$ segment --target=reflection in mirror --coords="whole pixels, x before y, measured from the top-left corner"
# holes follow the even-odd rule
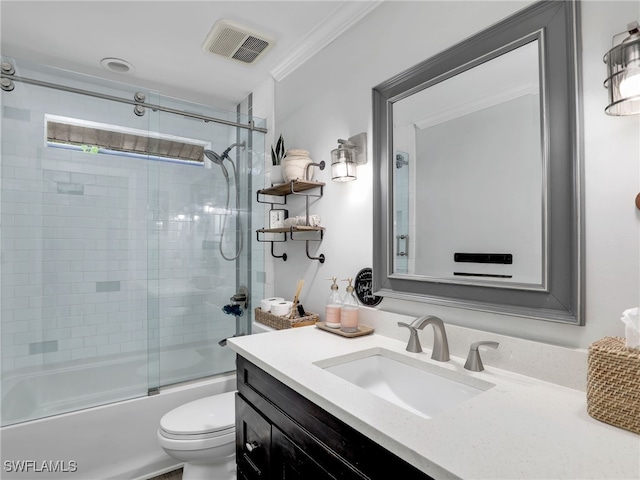
[[[377,85],[373,90],[373,126],[374,176],[373,290],[377,296],[581,325],[584,318],[584,266],[579,85],[579,1],[538,1],[509,17]]]
[[[396,160],[393,171],[394,193],[393,221],[395,238],[393,272],[472,284],[517,284],[522,287],[539,288],[544,286],[545,261],[544,160],[541,135],[539,47],[539,40],[534,40],[396,102],[393,108],[393,147]],[[479,263],[482,254],[493,254]]]
[[[410,183],[410,179],[415,180],[415,162],[409,163],[409,153],[396,148],[394,152],[395,157],[394,168],[394,197],[393,201],[394,209],[394,236],[396,240],[394,250],[394,272],[400,274],[415,273],[415,252],[409,248],[409,238],[415,236],[415,219],[416,207],[410,205],[410,199],[415,199],[415,181]],[[411,267],[408,266],[411,260]]]

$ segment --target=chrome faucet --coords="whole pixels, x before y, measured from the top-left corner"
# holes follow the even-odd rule
[[[434,342],[431,359],[443,362],[449,361],[450,357],[447,337],[443,321],[439,318],[435,316],[426,315],[415,320],[410,324],[403,322],[398,322],[398,326],[409,328],[410,336],[406,350],[410,352],[417,353],[423,352],[418,336],[417,330],[422,329],[427,325],[431,324],[434,329]]]

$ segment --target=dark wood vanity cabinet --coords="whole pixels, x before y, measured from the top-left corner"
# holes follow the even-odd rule
[[[419,480],[431,478],[299,394],[242,357],[237,356],[238,393],[236,397],[236,445],[238,478],[246,480],[262,479],[279,480],[369,479],[389,480],[394,479]]]

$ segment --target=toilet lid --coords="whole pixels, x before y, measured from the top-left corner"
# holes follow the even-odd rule
[[[215,395],[190,402],[178,407],[164,415],[160,422],[160,426],[163,431],[174,435],[193,435],[217,432],[221,433],[235,427],[235,392],[229,392]]]

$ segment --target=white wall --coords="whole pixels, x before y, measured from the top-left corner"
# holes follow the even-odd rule
[[[584,1],[582,5],[585,197],[586,221],[586,327],[578,327],[396,300],[384,300],[380,308],[415,315],[430,313],[439,315],[447,322],[537,340],[573,346],[584,346],[605,335],[622,335],[621,310],[640,304],[640,214],[633,205],[633,199],[640,189],[640,117],[612,118],[603,113],[607,94],[601,85],[607,73],[601,57],[611,46],[611,38],[640,16],[640,4],[635,1]],[[520,9],[531,2],[385,2],[339,38],[276,85],[276,134],[283,133],[288,146],[307,149],[315,160],[328,160],[337,140],[367,130],[371,147],[371,89],[377,84]],[[292,298],[298,278],[306,280],[301,300],[307,310],[322,312],[330,283],[323,279],[334,275],[345,278],[372,264],[372,161],[369,153],[369,163],[358,168],[358,181],[344,184],[332,183],[328,169],[315,177],[327,182],[324,198],[312,205],[313,213],[319,213],[327,230],[324,241],[313,252],[326,254],[325,264],[307,260],[303,243],[288,242],[285,247],[289,258],[286,263],[275,259],[275,294]],[[303,204],[291,200],[290,215],[297,215]]]

